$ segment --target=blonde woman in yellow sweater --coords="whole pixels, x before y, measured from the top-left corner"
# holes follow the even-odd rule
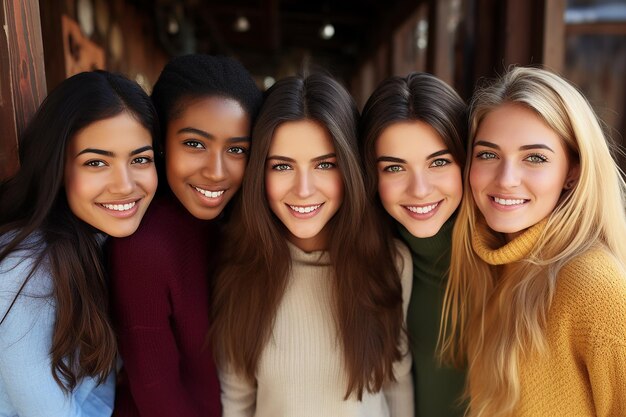
[[[569,83],[553,73],[538,68],[514,68],[498,80],[477,90],[472,104],[468,156],[464,181],[470,192],[465,193],[453,235],[452,263],[444,310],[441,346],[444,357],[468,365],[469,417],[529,416],[626,416],[626,246],[625,183],[612,156],[597,118],[584,97]]]

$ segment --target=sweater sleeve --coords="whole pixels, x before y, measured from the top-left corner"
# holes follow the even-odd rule
[[[388,404],[391,417],[412,417],[414,412],[414,399],[413,382],[411,374],[412,359],[408,345],[407,333],[403,332],[401,336],[400,344],[400,348],[404,355],[402,359],[394,364],[394,374],[397,381],[388,383],[382,388]],[[396,244],[398,255],[398,261],[397,266],[402,284],[403,312],[405,323],[412,286],[412,279],[413,273],[410,253],[406,246],[397,240]]]
[[[597,256],[589,273],[596,275],[591,280],[594,288],[589,288],[587,292],[592,294],[592,301],[583,317],[590,317],[589,323],[593,323],[590,338],[587,344],[590,352],[586,362],[597,417],[626,416],[626,274],[616,264],[612,259],[605,255],[604,257]]]
[[[44,268],[39,268],[25,286],[0,327],[0,391],[4,390],[6,403],[0,397],[0,415],[17,415],[24,417],[56,416],[61,417],[83,417],[110,416],[113,408],[114,379],[112,374],[102,385],[97,385],[93,379],[83,379],[74,391],[66,394],[53,378],[50,355],[55,314],[54,302],[50,297],[52,289],[52,279]],[[0,273],[2,280],[0,291],[0,311],[2,315],[8,310],[23,281],[27,277],[32,265],[29,261],[14,262],[15,258],[11,256],[4,260]]]
[[[223,410],[223,417],[251,417],[254,415],[256,406],[256,387],[236,373],[229,367],[225,367],[219,371],[221,390],[221,398]]]
[[[109,246],[109,268],[112,292],[112,308],[117,324],[119,349],[132,395],[140,414],[155,417],[166,417],[176,415],[193,417],[200,415],[194,400],[182,383],[179,365],[181,358],[170,323],[172,311],[169,288],[169,278],[173,273],[168,255],[159,251],[156,244],[145,245],[131,237],[122,239],[111,239]],[[121,415],[116,409],[116,416]]]

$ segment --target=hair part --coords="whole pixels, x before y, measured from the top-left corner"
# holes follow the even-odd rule
[[[382,229],[367,199],[357,149],[356,123],[358,112],[351,95],[337,82],[328,75],[314,74],[305,77],[291,77],[278,81],[268,92],[253,131],[253,144],[246,174],[242,187],[242,197],[233,214],[225,249],[225,259],[229,259],[217,276],[214,294],[211,339],[219,362],[230,365],[249,380],[254,381],[259,360],[270,337],[276,314],[288,283],[290,256],[282,223],[271,211],[266,195],[265,180],[266,160],[274,133],[282,123],[310,120],[318,123],[326,129],[332,138],[344,187],[344,202],[330,222],[329,254],[335,272],[331,290],[334,316],[343,351],[344,365],[348,376],[347,397],[354,393],[361,400],[364,391],[378,392],[385,381],[394,379],[392,364],[403,356],[398,347],[403,324],[401,283],[394,264],[395,248],[392,240],[380,239]]]
[[[0,236],[11,236],[0,250],[0,263],[15,250],[42,248],[30,274],[25,279],[8,311],[2,312],[4,320],[36,268],[49,268],[52,279],[56,313],[51,352],[52,374],[61,388],[70,392],[84,376],[91,376],[103,381],[114,367],[117,352],[115,338],[108,316],[108,294],[104,271],[100,260],[101,252],[95,229],[75,216],[69,208],[63,186],[66,150],[71,139],[82,129],[95,122],[114,117],[124,112],[130,114],[157,139],[159,132],[156,112],[147,94],[135,83],[122,76],[102,71],[79,73],[64,81],[47,96],[21,136],[19,152],[20,170],[12,177],[0,183]],[[40,231],[39,239],[26,245],[24,239]]]
[[[469,416],[509,416],[518,404],[520,392],[519,367],[525,356],[531,353],[546,353],[545,331],[548,312],[557,284],[557,276],[562,267],[576,257],[594,248],[601,248],[612,254],[623,269],[626,256],[626,218],[624,214],[626,186],[616,163],[613,158],[597,117],[586,99],[575,87],[559,76],[543,69],[514,67],[501,77],[477,90],[471,105],[470,140],[468,144],[468,158],[464,175],[464,187],[468,191],[473,139],[483,118],[495,109],[507,104],[521,105],[531,110],[561,138],[570,156],[570,164],[578,165],[579,174],[574,187],[564,190],[557,206],[548,218],[546,227],[530,255],[507,269],[507,279],[502,279],[502,268],[486,264],[475,253],[472,246],[472,236],[477,233],[486,234],[494,248],[504,243],[502,234],[489,230],[470,192],[465,192],[454,230],[451,269],[441,322],[440,346],[443,357],[457,364],[468,363],[468,379],[472,386],[469,408]]]

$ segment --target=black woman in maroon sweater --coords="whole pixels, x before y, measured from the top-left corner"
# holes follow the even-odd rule
[[[111,303],[123,367],[119,375],[114,416],[172,417],[221,416],[220,391],[216,368],[207,338],[210,310],[209,292],[212,273],[216,265],[221,238],[220,233],[224,207],[237,193],[244,174],[250,142],[251,125],[261,103],[261,94],[244,66],[229,58],[200,55],[189,55],[173,59],[164,69],[154,87],[152,98],[160,118],[163,136],[159,192],[135,234],[127,238],[110,240],[108,249],[112,299]]]

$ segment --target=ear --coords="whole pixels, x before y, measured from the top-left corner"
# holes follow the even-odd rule
[[[576,184],[579,178],[580,172],[580,167],[579,163],[575,163],[570,167],[563,186],[563,190],[569,190],[573,188]]]

